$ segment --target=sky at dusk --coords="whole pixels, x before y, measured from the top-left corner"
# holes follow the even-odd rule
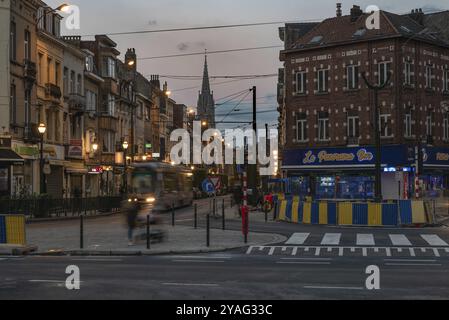
[[[397,13],[407,13],[413,8],[422,8],[426,11],[449,9],[449,0],[407,0],[350,1],[322,0],[310,1],[288,0],[171,0],[159,1],[137,0],[73,0],[69,3],[79,6],[81,11],[81,29],[73,31],[63,30],[63,35],[77,35],[104,34],[116,32],[191,27],[214,25],[285,21],[299,21],[318,20],[329,17],[335,16],[335,2],[343,2],[343,13],[347,15],[353,4],[358,4],[364,9],[370,5],[376,5],[382,9]],[[139,58],[198,52],[265,46],[282,45],[278,35],[280,25],[274,25],[223,29],[162,33],[110,36],[118,45],[118,49],[124,54],[127,48],[135,48]],[[279,61],[279,49],[267,49],[263,50],[213,54],[208,56],[210,76],[265,74],[275,74],[282,65]],[[222,79],[210,81],[217,103],[223,102],[221,98],[257,85],[259,102],[258,111],[276,110],[277,77],[261,79],[230,82]],[[138,71],[144,75],[159,74],[159,75],[194,76],[202,76],[204,56],[189,56],[185,57],[145,60],[138,61]],[[201,80],[190,81],[161,78],[167,81],[174,100],[189,106],[196,106]],[[263,127],[264,123],[276,124],[278,116],[276,112],[259,114],[258,120]],[[238,100],[217,107],[217,121],[234,108]],[[252,112],[250,94],[238,108],[242,114]],[[251,114],[228,116],[227,121],[251,121]],[[50,6],[55,7],[62,3],[56,0],[46,0]],[[229,123],[226,127],[235,127]]]

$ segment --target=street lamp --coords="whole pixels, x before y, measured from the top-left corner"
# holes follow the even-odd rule
[[[59,11],[62,12],[67,12],[71,6],[65,3],[64,3],[46,13],[44,12],[36,21],[36,25],[40,24],[39,23],[47,14]]]
[[[127,193],[127,157],[127,151],[129,147],[129,143],[125,140],[122,145],[124,153],[124,189],[126,195]]]
[[[45,124],[41,123],[38,128],[38,132],[40,133],[40,179],[40,193],[45,195],[46,191],[46,185],[44,179],[44,164],[43,151],[43,147],[44,135],[46,131],[46,127]]]

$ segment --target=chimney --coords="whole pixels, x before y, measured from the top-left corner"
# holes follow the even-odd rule
[[[360,6],[356,5],[353,5],[353,9],[352,7],[350,13],[351,18],[351,22],[353,22],[357,21],[359,17],[363,15],[363,11],[361,10]]]
[[[337,17],[341,17],[342,15],[342,3],[338,3],[336,4],[337,8],[336,15]]]
[[[151,75],[150,81],[151,85],[160,89],[160,86],[159,75]]]
[[[421,8],[419,9],[412,9],[411,13],[408,16],[419,24],[423,26],[424,24],[424,13]]]

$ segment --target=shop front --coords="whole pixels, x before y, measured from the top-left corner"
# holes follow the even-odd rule
[[[44,145],[43,151],[44,155],[45,163],[48,168],[47,172],[44,171],[45,175],[46,189],[46,193],[52,196],[52,198],[59,199],[67,197],[67,191],[65,187],[64,180],[64,168],[69,164],[65,159],[65,149],[63,146],[55,145]]]
[[[422,188],[426,196],[436,197],[444,194],[448,195],[449,185],[449,148],[427,147],[423,147],[423,165],[422,174],[418,177],[421,181]]]
[[[290,192],[295,195],[306,196],[311,196],[318,199],[373,199],[375,186],[375,147],[369,146],[365,147],[329,148],[315,148],[288,150],[284,152],[283,169],[285,176],[289,178]],[[409,197],[413,172],[411,166],[413,160],[409,149],[406,145],[382,146],[382,193],[384,199],[403,199]]]
[[[18,197],[24,197],[39,193],[39,149],[36,145],[13,141],[12,144],[12,148],[24,161],[23,165],[16,165],[13,167],[12,186],[12,195]]]

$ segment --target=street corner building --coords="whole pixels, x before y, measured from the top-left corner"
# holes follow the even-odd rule
[[[122,62],[119,58],[118,44],[105,35],[97,35],[88,41],[80,36],[62,36],[60,32],[64,17],[60,12],[60,7],[53,9],[41,0],[0,0],[0,197],[11,197],[22,198],[38,194],[45,194],[57,199],[76,197],[118,196],[126,183],[123,178],[128,163],[143,161],[170,161],[170,132],[179,126],[183,127],[188,108],[169,98],[168,83],[160,83],[158,74],[148,79],[137,70],[137,54],[134,48],[127,49]]]
[[[406,199],[416,195],[418,189],[422,194],[442,194],[449,186],[449,44],[449,11],[426,14],[420,9],[414,9],[408,14],[399,14],[383,11],[377,12],[379,29],[367,28],[367,21],[374,13],[366,14],[357,6],[353,6],[348,14],[344,16],[341,4],[337,4],[337,15],[316,23],[292,23],[280,28],[280,36],[286,46],[279,55],[284,67],[279,71],[278,97],[280,116],[280,144],[282,148],[282,170],[288,184],[287,191],[302,195],[310,195],[323,199],[367,199],[374,197],[374,185],[376,150],[375,131],[375,92],[368,87],[369,83],[376,85],[388,84],[378,92],[378,119],[380,135],[382,195],[384,199]]]

